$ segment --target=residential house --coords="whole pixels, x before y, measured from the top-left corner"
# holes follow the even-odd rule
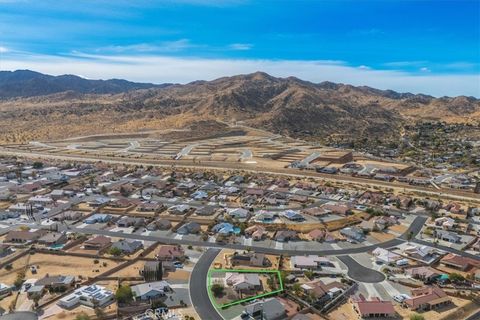
[[[421,310],[429,310],[436,309],[449,304],[452,302],[450,297],[440,288],[436,286],[421,287],[423,288],[412,289],[411,292],[412,298],[407,299],[403,302],[405,306],[414,311]]]
[[[331,242],[335,242],[336,240],[333,235],[326,230],[322,229],[315,229],[310,232],[307,235],[310,240],[315,241],[322,242],[320,241]]]
[[[345,285],[340,282],[336,281],[331,282],[327,284],[322,281],[317,279],[309,282],[307,282],[301,285],[301,289],[306,296],[311,297],[318,303],[327,301],[339,295],[345,289]]]
[[[191,198],[193,198],[195,200],[204,200],[208,198],[208,193],[202,190],[198,190],[191,194]]]
[[[458,255],[451,253],[449,253],[439,261],[445,266],[463,271],[467,271],[469,269],[473,267],[480,268],[480,261],[471,258]]]
[[[40,298],[44,293],[45,287],[41,285],[33,285],[26,291],[27,293],[27,297],[32,300],[36,298]]]
[[[40,229],[35,231],[19,230],[13,230],[9,231],[5,239],[5,242],[16,243],[29,243],[37,241],[40,237],[46,234],[48,232],[45,230]]]
[[[67,236],[65,233],[55,232],[49,232],[38,239],[37,242],[46,246],[56,245],[65,244],[68,240]]]
[[[129,239],[122,239],[112,244],[111,248],[115,248],[121,250],[122,253],[127,254],[132,254],[139,250],[143,247],[143,245],[142,241]]]
[[[158,251],[156,255],[156,259],[163,261],[167,261],[182,260],[186,258],[185,253],[182,247],[181,246],[167,245],[162,245]]]
[[[291,221],[300,222],[305,220],[305,219],[302,215],[297,212],[293,210],[287,210],[283,212],[283,216],[289,220]]]
[[[333,266],[332,262],[327,258],[318,256],[319,255],[308,255],[304,256],[292,256],[291,259],[291,267],[293,268],[305,270],[320,270],[322,266],[330,267]]]
[[[388,250],[378,247],[372,251],[372,255],[374,256],[376,261],[381,263],[388,264],[395,264],[400,260],[403,258],[399,255],[394,253]]]
[[[267,211],[261,210],[253,217],[253,219],[255,222],[264,223],[273,223],[275,219],[278,215],[276,213]]]
[[[245,229],[245,231],[244,231],[246,236],[250,236],[254,241],[259,241],[263,239],[266,233],[266,228],[260,225],[254,225]]]
[[[145,218],[135,217],[124,216],[117,221],[117,226],[120,227],[126,228],[127,227],[139,227],[145,225]]]
[[[230,263],[232,266],[236,266],[240,265],[242,266],[261,267],[267,267],[271,265],[270,261],[265,254],[259,253],[250,253],[240,254],[235,252],[230,258]]]
[[[97,213],[89,217],[84,220],[84,223],[89,224],[101,223],[105,223],[111,220],[112,218],[112,216],[108,214],[105,214]]]
[[[161,297],[164,297],[167,293],[172,291],[172,290],[168,282],[164,281],[155,281],[157,282],[152,282],[135,285],[131,287],[135,300],[148,301],[157,299]]]
[[[36,195],[28,199],[28,203],[44,206],[44,207],[53,204],[54,200],[50,197],[48,196]]]
[[[280,230],[275,233],[275,240],[279,242],[287,242],[292,240],[296,240],[298,237],[297,232],[292,230]]]
[[[214,214],[218,209],[217,208],[213,206],[207,205],[208,206],[203,206],[195,210],[195,214],[202,216],[210,216]]]
[[[225,276],[225,285],[232,287],[235,291],[244,293],[249,292],[261,290],[262,284],[260,280],[259,275],[255,273],[235,273],[227,272]]]
[[[160,203],[152,201],[148,201],[150,202],[142,202],[139,204],[137,206],[136,210],[140,212],[160,212],[163,207],[164,206]]]
[[[65,289],[69,288],[73,286],[75,282],[75,277],[73,276],[64,276],[60,275],[56,276],[50,276],[47,274],[46,276],[40,279],[35,282],[35,286],[42,286],[48,289],[52,288],[53,289],[59,289],[57,288]]]
[[[408,269],[405,270],[405,274],[413,278],[423,281],[428,282],[432,282],[436,279],[441,276],[441,274],[433,268],[425,266],[419,266],[421,267],[416,267]]]
[[[86,250],[93,250],[102,251],[109,247],[110,246],[112,242],[110,237],[102,236],[101,235],[90,239],[84,242],[83,247]]]
[[[177,233],[181,235],[194,234],[199,233],[201,230],[201,225],[196,222],[189,222],[177,229]]]
[[[172,226],[171,222],[169,220],[165,219],[157,219],[146,226],[146,229],[151,231],[160,230],[169,230]]]
[[[245,193],[246,193],[247,196],[263,197],[265,192],[264,191],[264,190],[256,188],[248,188]]]
[[[271,298],[253,303],[246,306],[243,313],[251,319],[260,320],[284,320],[287,316],[286,311],[284,306],[278,299],[274,298]]]
[[[411,244],[403,250],[403,253],[413,259],[421,261],[430,264],[437,260],[440,256],[436,249],[428,246],[419,246]]]
[[[54,217],[53,220],[63,221],[65,220],[69,221],[73,221],[81,219],[83,215],[83,213],[79,211],[64,211],[66,212],[62,212],[61,214]]]
[[[301,212],[308,215],[318,217],[326,215],[330,213],[330,212],[331,211],[321,207],[312,207],[314,208],[310,208],[302,210]]]
[[[96,198],[92,200],[87,202],[88,205],[92,208],[97,208],[107,204],[110,202],[110,198],[106,197],[99,196],[101,197],[96,197]]]
[[[114,301],[115,298],[113,293],[105,288],[96,284],[88,286],[83,286],[77,289],[72,293],[60,299],[57,303],[59,306],[64,307],[70,309],[74,307],[79,304],[92,308],[96,306],[102,307]]]
[[[460,243],[462,238],[457,234],[456,233],[439,229],[441,230],[434,230],[433,234],[435,238],[452,243]]]
[[[435,226],[440,227],[447,230],[452,229],[455,224],[455,220],[449,217],[438,217],[440,218],[436,218],[434,222],[435,224]]]
[[[227,222],[223,222],[213,226],[214,227],[210,230],[213,232],[222,235],[230,235],[235,233],[234,226],[231,224]]]
[[[347,215],[351,213],[351,209],[348,205],[333,203],[325,203],[321,208],[330,212],[331,213],[341,215]]]
[[[183,204],[179,205],[176,205],[169,208],[168,211],[170,214],[177,215],[183,215],[187,213],[191,208],[190,206]]]
[[[243,208],[230,208],[232,209],[227,209],[226,215],[232,218],[233,219],[239,219],[237,220],[243,219],[247,219],[249,216],[250,212],[247,210]]]
[[[394,309],[394,307],[391,301],[383,301],[376,297],[369,300],[365,299],[362,294],[360,297],[352,299],[354,309],[362,319],[373,318],[393,318],[397,315]]]
[[[363,232],[360,228],[356,227],[347,227],[340,230],[340,234],[344,236],[351,241],[356,241],[360,242],[364,240],[365,240],[365,236]]]

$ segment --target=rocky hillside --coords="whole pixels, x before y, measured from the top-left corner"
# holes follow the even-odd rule
[[[83,94],[76,92],[67,92],[51,95],[12,99],[0,103],[0,137],[9,142],[36,139],[48,139],[92,133],[123,132],[185,127],[199,121],[243,121],[245,124],[292,136],[311,137],[324,137],[328,135],[342,135],[356,137],[386,137],[398,135],[403,124],[413,121],[428,119],[462,122],[480,119],[480,100],[471,97],[437,98],[425,95],[418,95],[326,82],[318,84],[308,82],[295,78],[276,78],[264,73],[258,72],[252,74],[221,78],[213,81],[198,81],[183,85],[176,85],[124,92],[115,95]]]

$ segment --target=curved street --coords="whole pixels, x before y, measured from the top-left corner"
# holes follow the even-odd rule
[[[215,249],[211,248],[204,252],[198,261],[192,271],[190,278],[189,287],[192,304],[200,317],[200,319],[219,320],[223,320],[211,302],[208,294],[207,279],[208,270],[216,257],[220,251],[220,249]]]

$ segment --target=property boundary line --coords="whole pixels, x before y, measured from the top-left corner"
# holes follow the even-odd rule
[[[277,294],[278,293],[283,292],[284,288],[282,279],[281,274],[279,270],[274,270],[262,269],[258,270],[242,269],[210,269],[207,274],[207,289],[209,297],[211,301],[215,308],[220,309],[224,309],[228,307],[261,298]],[[224,304],[217,304],[210,289],[212,285],[212,273],[216,272],[225,272],[248,273],[253,273],[274,274],[277,276],[279,283],[279,289],[269,292],[238,300]]]

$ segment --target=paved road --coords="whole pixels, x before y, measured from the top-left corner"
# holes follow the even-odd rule
[[[385,280],[385,275],[378,271],[365,267],[361,265],[350,256],[341,256],[337,257],[348,267],[348,276],[353,279],[360,282],[371,283],[376,283],[381,282]]]
[[[196,311],[200,317],[200,319],[217,320],[223,320],[223,319],[213,306],[209,298],[207,286],[207,277],[208,271],[212,263],[220,251],[220,249],[208,249],[200,258],[193,269],[189,282],[191,299]]]

